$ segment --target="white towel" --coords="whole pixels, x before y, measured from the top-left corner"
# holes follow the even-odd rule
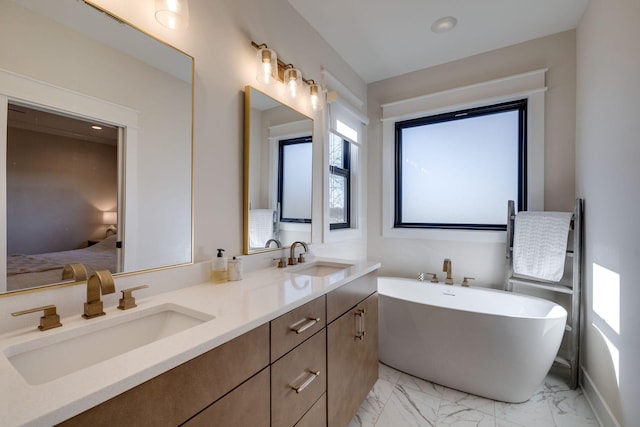
[[[516,214],[514,229],[513,256],[513,269],[515,274],[524,275],[534,278],[556,282],[560,281],[564,273],[564,268],[567,246],[568,235],[572,214],[563,212],[532,212],[524,211]]]
[[[249,246],[252,248],[263,248],[268,240],[274,237],[274,219],[275,211],[268,209],[253,209],[249,211]]]

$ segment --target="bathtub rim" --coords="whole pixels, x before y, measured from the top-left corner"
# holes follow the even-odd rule
[[[558,303],[539,297],[524,294],[520,294],[498,289],[482,287],[462,287],[460,284],[448,285],[441,283],[433,283],[409,278],[389,276],[377,276],[377,289],[379,296],[431,307],[456,311],[461,312],[474,313],[503,318],[516,319],[531,319],[542,320],[546,319],[551,320],[564,318],[566,324],[568,317],[568,313],[566,309]],[[391,295],[381,290],[379,284],[381,279],[394,280],[410,283],[416,285],[435,286],[445,290],[452,290],[464,292],[493,292],[509,298],[514,298],[537,301],[550,306],[548,313],[544,316],[522,315],[518,315],[506,313],[499,313],[467,309],[453,307],[444,305],[434,304],[423,301],[418,301],[395,295]]]

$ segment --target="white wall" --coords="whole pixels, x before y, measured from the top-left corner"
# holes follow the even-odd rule
[[[638,402],[640,391],[640,315],[639,257],[640,228],[637,221],[640,208],[640,119],[640,26],[640,3],[636,0],[592,0],[581,20],[577,32],[577,133],[576,156],[578,196],[585,198],[585,273],[586,313],[582,359],[587,394],[598,409],[605,425],[612,425],[614,417],[621,426],[639,425],[640,409]],[[593,274],[595,264],[610,271],[604,279]]]
[[[464,276],[476,277],[476,285],[501,286],[505,273],[505,244],[499,243],[382,238],[382,195],[378,189],[382,187],[382,145],[381,104],[392,102],[540,69],[548,68],[546,84],[548,88],[545,99],[545,210],[573,211],[574,201],[575,31],[569,31],[546,37],[370,84],[368,91],[368,109],[370,121],[368,144],[369,153],[368,158],[369,188],[368,199],[368,259],[382,262],[381,274],[414,278],[419,272],[439,272],[441,279],[443,258],[452,258],[454,280],[459,283]]]
[[[154,19],[153,0],[97,0],[98,4],[148,33],[165,41],[195,57],[194,132],[194,258],[196,262],[211,260],[217,248],[225,248],[228,256],[241,254],[243,233],[243,109],[245,85],[251,85],[281,101],[282,95],[277,86],[262,87],[256,82],[254,60],[256,52],[249,42],[266,43],[278,52],[279,57],[301,69],[305,78],[321,81],[321,69],[326,68],[360,98],[366,99],[366,85],[344,61],[293,8],[286,0],[190,0],[190,25],[185,31],[171,31],[160,26]],[[78,286],[0,299],[0,312],[5,313],[34,306],[52,303],[58,305],[62,317],[81,312],[85,291]],[[116,280],[116,288],[149,282],[148,296],[174,286],[187,285],[208,278],[203,265],[163,271],[151,274],[128,276]],[[318,255],[353,258],[364,257],[366,250],[362,239],[322,245],[322,186],[314,185],[313,206],[314,214],[312,251]],[[245,269],[272,265],[273,252],[245,257]],[[34,319],[21,316],[2,320],[0,332],[31,325]],[[322,114],[313,114],[305,105],[295,105],[297,109],[315,117],[314,135],[319,135],[322,128]],[[322,144],[314,146],[314,159],[323,159]],[[322,173],[322,163],[314,162],[314,178]],[[106,296],[105,304],[113,304],[112,296]]]

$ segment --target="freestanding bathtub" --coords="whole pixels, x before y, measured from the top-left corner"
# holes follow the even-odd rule
[[[379,306],[379,355],[381,362],[406,373],[450,388],[504,402],[522,402],[528,400],[544,379],[553,362],[560,345],[565,328],[567,313],[563,307],[543,299],[494,290],[435,284],[410,279],[378,277]]]

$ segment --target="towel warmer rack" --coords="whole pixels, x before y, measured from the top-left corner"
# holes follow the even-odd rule
[[[574,211],[570,227],[571,232],[569,238],[572,244],[568,246],[566,257],[572,259],[572,270],[568,281],[564,278],[559,282],[550,282],[515,276],[513,270],[513,247],[515,219],[516,214],[514,201],[508,201],[507,226],[507,234],[506,257],[508,261],[508,273],[504,290],[513,291],[513,285],[518,285],[540,289],[568,295],[570,296],[569,318],[571,323],[566,325],[563,343],[567,340],[565,352],[561,349],[553,364],[569,369],[569,384],[573,390],[577,387],[579,379],[579,359],[581,304],[582,245],[583,223],[583,199],[577,198],[575,202]]]

